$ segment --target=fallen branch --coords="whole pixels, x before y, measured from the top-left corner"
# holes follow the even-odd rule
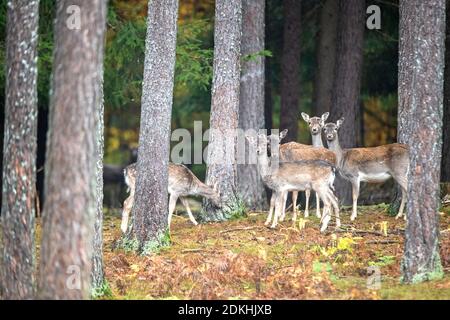
[[[229,229],[220,231],[219,234],[223,234],[225,233],[237,231],[250,230],[254,229],[263,228],[260,226],[253,226],[249,227],[242,227]]]
[[[366,244],[389,244],[400,243],[400,241],[396,240],[371,240],[373,241],[368,241],[364,243]]]
[[[191,253],[195,252],[194,253],[196,252],[209,251],[204,249],[198,248],[193,248],[191,249],[184,249],[180,252],[185,253]]]

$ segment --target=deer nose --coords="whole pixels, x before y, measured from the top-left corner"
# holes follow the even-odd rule
[[[328,140],[332,140],[333,139],[333,135],[332,134],[328,134],[327,137]]]
[[[314,133],[318,133],[316,132],[320,131],[316,128],[312,128],[312,132]]]

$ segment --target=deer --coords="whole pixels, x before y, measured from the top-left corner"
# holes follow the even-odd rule
[[[342,125],[344,118],[340,118],[336,123],[326,123],[323,129],[329,149],[336,153],[337,161],[337,167],[339,172],[342,177],[350,182],[352,186],[352,197],[353,203],[352,208],[351,221],[355,220],[357,216],[357,203],[360,187],[360,182],[377,183],[385,181],[392,178],[400,185],[402,192],[402,197],[400,207],[396,219],[402,217],[406,201],[407,193],[407,175],[409,168],[409,148],[406,144],[395,143],[375,147],[342,149],[339,142],[338,132]]]
[[[336,157],[334,153],[322,147],[315,147],[295,142],[289,142],[281,145],[279,150],[280,154],[280,160],[283,162],[287,162],[305,160],[317,160],[319,159],[330,162],[334,166],[336,162]],[[295,221],[297,214],[296,210],[297,206],[298,191],[292,191],[293,211],[294,211],[293,220]],[[310,189],[306,189],[305,192],[306,199],[304,216],[309,217],[309,207]],[[319,198],[316,194],[317,203],[316,216],[321,219]],[[281,141],[286,135],[289,129],[285,129],[280,133],[279,138]],[[274,210],[274,195],[271,199],[269,213]],[[280,221],[284,221],[285,215],[285,206],[284,204]],[[286,203],[287,198],[287,193],[285,199],[284,203]],[[277,138],[270,135],[269,138]],[[268,219],[267,225],[270,223]]]
[[[336,217],[336,227],[340,228],[340,223],[338,202],[333,192],[332,186],[335,178],[335,169],[333,165],[326,161],[320,159],[308,160],[301,160],[290,162],[280,162],[276,168],[273,166],[278,159],[273,156],[269,157],[267,153],[268,143],[268,137],[264,134],[258,134],[257,137],[253,136],[246,136],[250,146],[256,150],[259,171],[263,181],[267,187],[273,190],[274,196],[273,200],[274,210],[269,212],[266,224],[272,220],[271,228],[276,228],[278,221],[282,214],[285,203],[287,192],[294,191],[303,191],[308,189],[312,189],[317,192],[324,203],[324,210],[321,222],[321,232],[325,231],[331,218],[331,211],[334,210]],[[294,211],[294,221],[296,218],[296,211]]]
[[[209,186],[200,181],[186,166],[179,164],[169,163],[168,189],[169,195],[169,206],[168,225],[170,231],[170,228],[172,217],[178,198],[179,198],[186,210],[190,220],[194,225],[198,225],[190,209],[186,196],[202,196],[211,200],[216,207],[221,207],[221,203],[220,196],[214,187]],[[126,167],[124,171],[125,182],[129,189],[129,196],[124,202],[122,216],[121,229],[124,234],[127,230],[129,217],[134,201],[136,177],[137,173],[137,163],[133,163]]]
[[[311,134],[312,140],[312,146],[318,148],[324,148],[322,137],[321,132],[322,134],[322,128],[325,124],[325,122],[329,116],[329,112],[324,113],[321,117],[311,117],[302,111],[301,115],[304,120],[308,125]],[[327,150],[326,153],[327,157],[327,161],[329,161],[336,165],[336,158],[335,154],[331,151]],[[318,195],[316,193],[316,215],[320,218],[320,203]],[[310,195],[308,191],[306,194],[306,203],[309,203],[309,199]]]

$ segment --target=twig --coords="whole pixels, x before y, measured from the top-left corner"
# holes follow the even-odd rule
[[[400,241],[396,240],[371,240],[373,241],[368,241],[364,243],[366,244],[389,244],[400,243]]]

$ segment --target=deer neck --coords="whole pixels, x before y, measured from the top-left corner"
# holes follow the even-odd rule
[[[264,177],[268,175],[269,171],[270,161],[270,159],[267,154],[268,153],[258,154],[258,165],[261,176]]]
[[[323,144],[321,135],[320,133],[318,134],[312,135],[312,145],[315,147],[323,147]]]
[[[340,145],[338,136],[336,136],[336,139],[332,141],[327,141],[328,148],[336,154],[336,158],[338,166],[341,166],[338,164],[340,164],[343,157],[344,152]]]

